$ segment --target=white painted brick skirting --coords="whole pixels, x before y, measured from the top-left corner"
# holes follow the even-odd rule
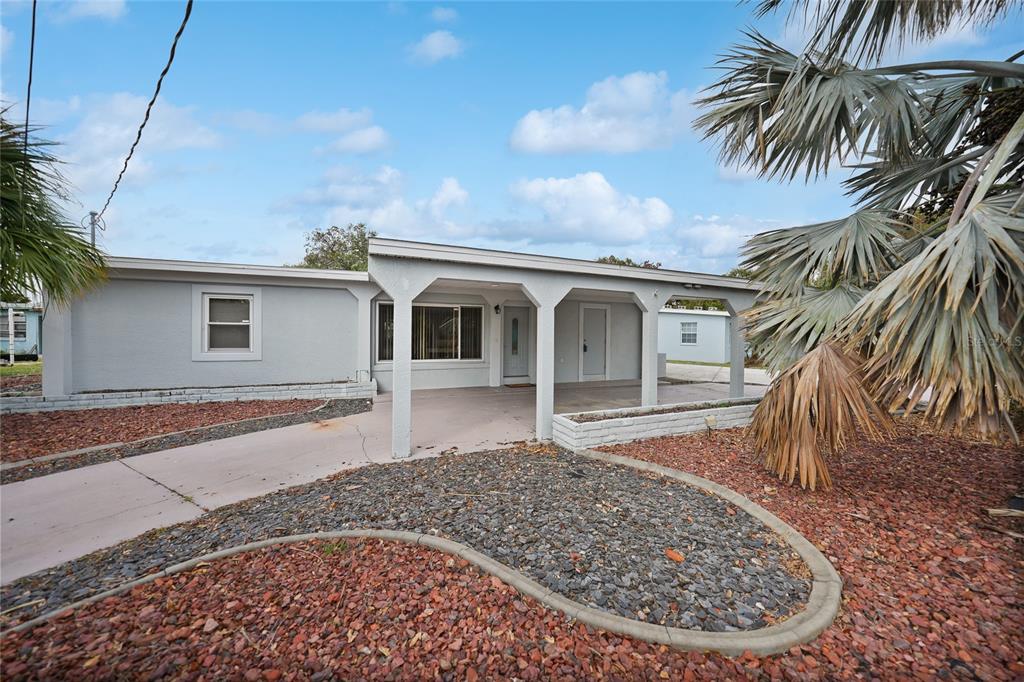
[[[720,401],[707,408],[660,414],[647,414],[659,410],[707,405],[707,401],[662,405],[655,407],[635,408],[553,415],[553,439],[556,444],[572,450],[630,442],[636,440],[701,431],[707,428],[705,416],[714,415],[717,422],[714,428],[718,429],[745,426],[749,423],[757,401],[748,398],[741,401]],[[595,414],[608,415],[605,419],[580,423],[573,421],[572,416]]]
[[[266,385],[206,388],[201,387],[159,390],[104,392],[85,393],[51,397],[31,396],[8,397],[0,399],[0,414],[62,410],[70,410],[168,403],[189,403],[246,400],[324,399],[337,398],[374,398],[377,392],[376,380],[372,379],[366,382],[354,382]]]

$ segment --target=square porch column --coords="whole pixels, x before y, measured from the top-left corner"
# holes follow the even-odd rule
[[[393,297],[393,350],[392,373],[392,454],[394,458],[405,458],[411,456],[411,391],[412,369],[411,361],[412,343],[412,298]]]
[[[745,355],[745,336],[743,330],[743,319],[738,315],[734,313],[729,318],[730,368],[729,399],[740,398],[744,396],[745,375],[744,371]]]
[[[641,370],[641,406],[645,407],[658,405],[658,345],[659,323],[659,310],[655,309],[642,311]]]
[[[372,341],[373,337],[371,319],[373,297],[380,293],[380,287],[372,286],[367,288],[352,287],[349,291],[356,298],[357,306],[357,336],[358,340],[356,358],[356,373],[355,380],[360,381],[370,381],[372,374]]]
[[[555,302],[536,306],[537,333],[536,338],[536,436],[538,440],[551,440],[553,431],[554,389],[554,352]]]

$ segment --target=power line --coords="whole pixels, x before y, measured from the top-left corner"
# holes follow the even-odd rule
[[[37,0],[33,0],[32,6],[30,48],[26,94],[25,112],[24,145],[24,153],[27,160],[27,156],[29,139],[29,116],[33,75],[36,22]]]
[[[167,63],[160,74],[156,86],[154,93],[147,106],[143,120],[139,128],[135,139],[125,159],[123,166],[116,179],[114,185],[101,210],[96,214],[96,218],[102,218],[119,186],[131,159],[141,139],[143,131],[150,117],[152,109],[160,92],[163,80],[169,71],[174,59],[177,45],[185,29],[192,10],[193,0],[187,0],[184,17],[172,43]]]

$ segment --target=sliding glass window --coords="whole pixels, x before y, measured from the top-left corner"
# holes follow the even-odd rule
[[[479,306],[414,305],[412,309],[412,360],[481,360],[482,356],[483,309]],[[377,326],[377,361],[389,361],[393,359],[393,348],[394,312],[392,303],[380,303],[378,307]]]

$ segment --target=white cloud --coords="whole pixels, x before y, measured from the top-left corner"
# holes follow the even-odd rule
[[[417,43],[409,47],[410,54],[417,61],[429,64],[433,64],[443,59],[457,57],[464,51],[464,44],[450,32],[445,30],[439,30],[426,35]]]
[[[56,12],[55,19],[62,21],[69,21],[88,18],[98,18],[108,20],[115,20],[121,18],[127,11],[126,0],[73,0],[69,2],[56,3],[54,7]]]
[[[14,33],[2,25],[0,25],[0,56],[6,57],[7,53],[14,43]]]
[[[510,139],[510,146],[517,151],[535,153],[605,152],[622,153],[670,147],[676,139],[688,129],[692,116],[691,96],[684,90],[670,92],[667,73],[637,72],[620,77],[613,76],[589,86],[584,106],[577,108],[570,105],[531,111],[518,121]]]
[[[65,159],[68,163],[66,170],[75,187],[84,192],[91,192],[111,186],[133,141],[144,114],[148,98],[127,93],[119,93],[109,96],[96,96],[76,105],[85,113],[75,127],[63,140],[66,144]],[[158,99],[125,177],[127,183],[140,183],[152,176],[154,167],[152,159],[157,153],[186,149],[199,149],[215,147],[221,142],[218,134],[195,119],[193,107],[178,107],[163,99]]]
[[[734,215],[727,218],[717,215],[705,216],[699,214],[691,216],[677,231],[677,236],[682,243],[685,252],[698,259],[709,260],[713,262],[732,262],[738,258],[740,248],[751,236],[781,226],[777,221],[751,218],[747,216]]]
[[[544,221],[533,225],[523,224],[527,235],[536,240],[554,242],[588,241],[605,244],[624,244],[645,238],[671,224],[673,217],[672,209],[661,199],[656,197],[641,198],[618,192],[600,172],[589,172],[570,177],[523,180],[509,188],[513,198],[528,206],[539,208],[543,212]]]
[[[303,214],[302,222],[311,225],[363,222],[382,234],[405,237],[462,238],[474,236],[476,229],[455,219],[452,214],[468,204],[469,195],[456,178],[446,177],[432,195],[418,200],[410,200],[404,195],[403,178],[399,171],[389,166],[382,166],[373,173],[365,174],[345,166],[336,166],[326,172],[320,185],[292,199],[279,208],[283,211]]]
[[[368,109],[352,110],[345,107],[332,112],[310,111],[300,116],[296,121],[296,126],[301,130],[316,132],[338,133],[347,132],[357,128],[369,125],[372,120],[372,111]]]
[[[333,142],[328,146],[329,150],[345,153],[360,154],[368,154],[382,150],[390,144],[390,138],[386,131],[379,126],[375,125],[358,129],[347,133]]]
[[[447,23],[455,21],[458,17],[458,12],[452,8],[438,6],[433,8],[431,12],[431,18],[438,23]]]

